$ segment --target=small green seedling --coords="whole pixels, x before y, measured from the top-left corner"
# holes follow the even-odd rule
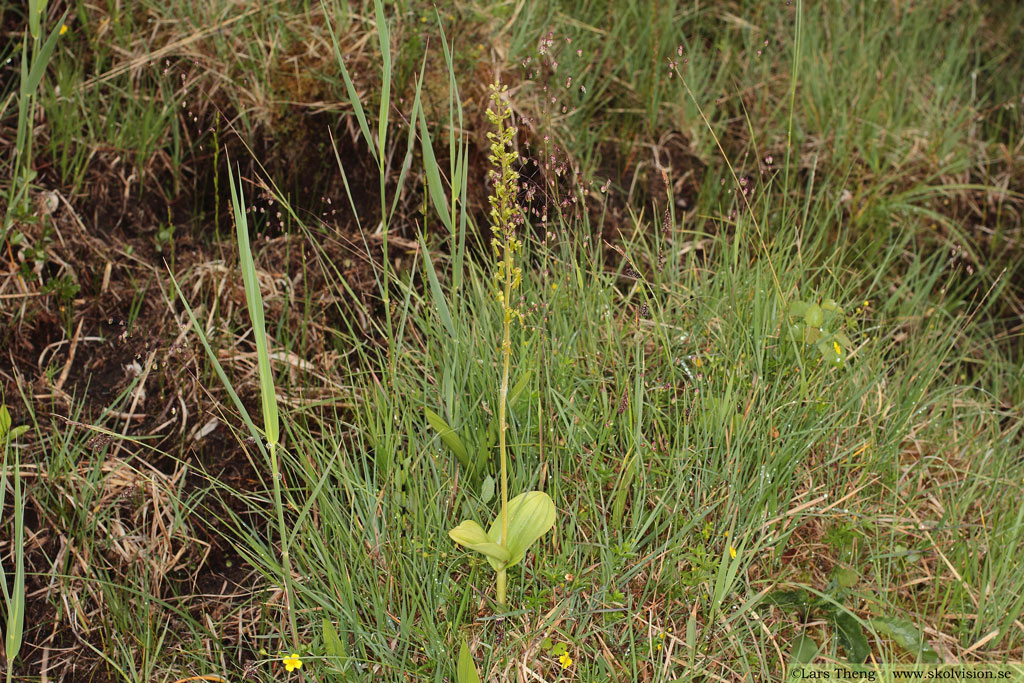
[[[29,430],[29,425],[24,425],[18,426],[11,429],[12,420],[8,409],[5,404],[0,404],[0,448],[4,448],[8,440],[12,442]]]
[[[821,303],[800,300],[792,302],[789,307],[788,334],[793,341],[809,346],[814,346],[826,361],[837,366],[842,366],[847,357],[852,346],[850,339],[838,329],[842,322],[842,310],[833,299],[827,299]]]
[[[548,637],[542,640],[541,647],[548,655],[557,658],[567,653],[569,644],[565,642],[557,642]]]

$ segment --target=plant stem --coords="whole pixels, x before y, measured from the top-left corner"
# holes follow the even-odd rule
[[[273,490],[282,548],[282,560],[284,579],[285,599],[289,620],[290,629],[294,648],[298,648],[299,642],[293,602],[294,596],[294,590],[292,584],[290,556],[288,549],[287,528],[285,522],[281,495],[280,478],[280,471],[276,449],[276,443],[270,442],[269,447],[273,484]]]
[[[503,312],[502,377],[499,398],[499,441],[501,488],[501,546],[507,548],[508,526],[508,516],[507,512],[508,500],[507,474],[506,435],[507,426],[506,417],[506,408],[509,378],[511,345],[510,338],[511,309],[509,301],[512,289],[513,258],[511,242],[506,235],[504,246],[504,273],[505,277],[502,302]],[[500,605],[506,605],[506,570],[499,570],[497,581],[497,598]]]
[[[507,569],[502,569],[497,571],[496,576],[497,599],[499,604],[503,606],[507,606],[507,600],[506,596],[507,588]]]

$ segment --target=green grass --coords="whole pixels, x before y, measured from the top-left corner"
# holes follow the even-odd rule
[[[170,194],[198,195],[213,136],[188,121],[224,111],[232,162],[252,137],[278,134],[269,156],[302,127],[304,106],[356,118],[319,160],[346,190],[336,221],[377,216],[354,233],[319,221],[279,177],[270,188],[289,228],[280,237],[243,239],[244,295],[231,241],[215,242],[213,227],[175,252],[171,270],[132,264],[126,275],[152,292],[131,301],[131,318],[159,306],[195,350],[170,371],[146,351],[126,378],[105,416],[84,418],[86,396],[37,391],[5,369],[5,397],[33,428],[13,443],[26,507],[25,536],[60,529],[27,550],[27,582],[58,621],[30,613],[14,677],[39,680],[24,664],[55,623],[80,661],[52,650],[48,662],[97,680],[168,681],[199,675],[270,681],[287,676],[281,659],[296,651],[310,680],[453,680],[460,644],[467,643],[483,680],[780,680],[803,633],[813,639],[819,664],[851,655],[839,625],[856,624],[875,660],[909,664],[928,655],[894,631],[923,639],[946,662],[1019,662],[1024,652],[1024,548],[1020,279],[1019,94],[1007,85],[1021,70],[1001,41],[1013,29],[991,7],[933,2],[869,10],[839,2],[708,5],[656,2],[444,6],[328,4],[329,28],[321,5],[198,9],[191,3],[143,4],[133,13],[72,3],[72,39],[59,43],[39,96],[47,138],[33,148],[71,197],[94,190],[95,154],[123,154],[125,163]],[[548,221],[532,214],[520,232],[524,325],[513,326],[511,383],[527,381],[509,407],[509,491],[545,490],[558,506],[557,523],[510,572],[507,612],[497,604],[486,560],[455,545],[446,532],[464,519],[491,520],[497,513],[498,450],[489,431],[497,415],[503,328],[494,299],[493,255],[481,205],[484,87],[471,67],[482,58],[502,72],[533,156],[546,166],[538,182]],[[850,339],[839,365],[787,333],[792,302],[830,299],[842,309],[827,325]],[[256,158],[219,188],[245,236],[256,170],[280,160]],[[195,456],[194,430],[215,416],[242,474]],[[137,435],[127,417],[157,404],[188,410],[187,423]],[[425,415],[440,415],[483,468],[470,473]],[[163,73],[163,57],[136,71],[121,66],[182,37],[189,39],[165,57],[190,69]],[[217,569],[247,588],[227,590],[210,567],[225,560],[245,565]],[[25,223],[23,239],[59,244]],[[673,155],[669,134],[685,141],[686,159]],[[5,542],[18,529],[5,507]],[[267,432],[248,416],[262,404]],[[0,544],[5,573],[16,556]],[[780,607],[793,594],[810,605]],[[362,285],[351,273],[366,258]]]

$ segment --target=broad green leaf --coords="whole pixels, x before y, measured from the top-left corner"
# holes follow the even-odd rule
[[[505,567],[513,566],[523,559],[528,548],[554,525],[556,514],[555,504],[545,492],[533,491],[518,495],[508,502],[508,537],[506,545],[510,556]],[[500,543],[501,539],[501,515],[490,526],[488,535]]]
[[[851,588],[858,582],[859,576],[856,571],[848,568],[840,568],[835,573],[835,577],[839,586],[846,588]]]
[[[470,469],[472,465],[467,451],[462,441],[457,434],[440,416],[429,409],[425,407],[424,411],[428,422],[438,433],[442,440],[457,457],[459,461],[465,468]]]
[[[504,548],[475,521],[467,520],[448,532],[451,539],[455,542],[485,555],[492,566],[497,570],[508,566],[510,557],[510,551]]]
[[[29,430],[29,425],[22,425],[12,429],[10,432],[10,439],[13,440],[25,433]]]
[[[466,641],[464,639],[460,648],[457,669],[457,683],[480,683],[480,679]]]
[[[811,304],[804,301],[792,301],[789,307],[789,315],[795,318],[804,317]]]
[[[821,305],[821,307],[824,311],[833,313],[840,312],[840,309],[837,303],[834,299],[829,298],[824,301]]]
[[[559,642],[552,647],[549,654],[554,657],[558,657],[568,652],[568,647],[566,643],[562,642]]]
[[[842,612],[835,617],[835,624],[839,642],[845,651],[848,659],[851,663],[860,664],[866,660],[870,653],[870,648],[862,627],[856,618],[847,612]]]
[[[837,353],[833,341],[829,340],[821,340],[815,345],[823,359],[836,365],[841,365],[844,358],[842,351],[842,349]]]
[[[492,476],[488,475],[483,481],[480,494],[482,502],[486,504],[493,498],[495,491],[495,480]]]
[[[804,331],[804,340],[807,345],[814,344],[821,339],[822,334],[819,328],[808,325]]]
[[[348,657],[345,645],[339,636],[331,621],[326,618],[322,618],[322,625],[325,653],[328,658],[334,660],[331,663],[339,666],[344,664]]]
[[[810,327],[820,327],[824,321],[824,314],[822,309],[818,304],[813,304],[809,306],[804,314],[805,323]]]
[[[903,619],[883,617],[870,620],[871,626],[879,633],[888,637],[902,648],[920,658],[921,662],[931,664],[940,663],[940,658],[923,637],[921,631],[912,623]]]
[[[819,648],[815,641],[805,633],[803,633],[795,638],[792,644],[789,665],[791,669],[801,667],[811,662],[818,654]]]

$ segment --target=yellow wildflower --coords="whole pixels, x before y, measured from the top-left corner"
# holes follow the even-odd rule
[[[283,661],[287,671],[290,672],[301,668],[302,664],[300,657],[297,653],[292,653],[292,654],[284,658]]]
[[[736,549],[732,546],[729,547],[730,558],[735,559],[737,555],[737,553]]]
[[[60,29],[59,34],[62,35],[66,34],[68,32],[69,28],[66,24],[62,24],[61,28]]]
[[[573,661],[568,652],[566,652],[559,656],[559,661],[561,665],[563,670],[568,668],[572,665]]]
[[[836,343],[834,340],[833,345],[833,347],[837,356],[841,356],[841,348],[837,341]]]

